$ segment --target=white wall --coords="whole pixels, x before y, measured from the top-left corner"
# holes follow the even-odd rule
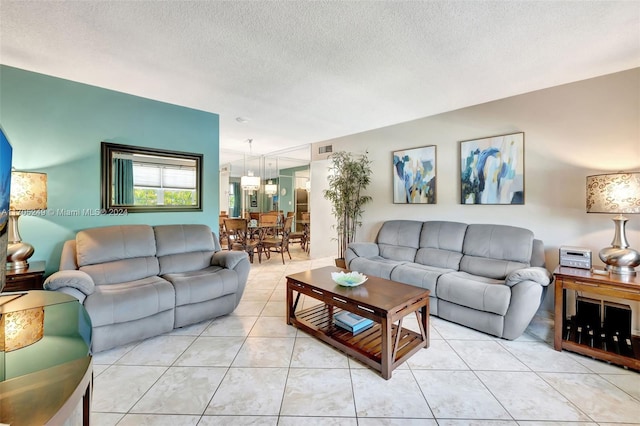
[[[229,171],[220,171],[219,176],[219,196],[220,200],[219,201],[220,211],[225,211],[229,214],[229,193],[230,175]]]
[[[353,135],[313,144],[312,151],[317,154],[319,146],[333,144],[333,151],[344,150],[356,152],[368,151],[373,163],[374,175],[368,192],[373,198],[373,203],[367,206],[357,240],[370,241],[374,239],[382,222],[389,219],[450,220],[472,223],[498,223],[528,228],[545,243],[548,270],[553,270],[557,264],[559,247],[563,245],[584,246],[594,251],[594,264],[601,264],[597,254],[601,248],[609,246],[614,234],[614,227],[609,215],[585,213],[585,177],[599,172],[640,170],[640,68],[627,71],[538,91]],[[519,206],[461,205],[459,201],[460,181],[459,141],[512,132],[525,132],[525,205]],[[437,205],[404,205],[392,203],[392,151],[427,145],[437,145]],[[328,162],[315,158],[311,165],[312,187],[312,256],[329,256],[337,254],[336,242],[332,240],[330,206],[322,196],[322,189],[326,189]],[[627,238],[633,248],[640,249],[640,215],[629,215]]]

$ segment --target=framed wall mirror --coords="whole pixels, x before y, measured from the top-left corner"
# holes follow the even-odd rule
[[[130,213],[141,212],[202,211],[202,170],[203,154],[198,154],[101,142],[101,208],[110,211],[126,210]]]

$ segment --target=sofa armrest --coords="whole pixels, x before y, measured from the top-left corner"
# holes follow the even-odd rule
[[[237,274],[238,284],[239,286],[236,295],[235,307],[239,304],[247,282],[251,266],[248,255],[245,251],[219,251],[214,253],[211,260],[211,265],[218,266],[232,270]]]
[[[54,273],[45,280],[44,287],[47,290],[59,290],[68,287],[78,290],[85,295],[89,295],[93,293],[95,289],[95,285],[93,279],[85,272],[77,270],[65,270]]]
[[[530,267],[517,270],[512,272],[506,277],[505,284],[511,287],[523,281],[531,281],[539,284],[542,286],[548,286],[552,279],[551,273],[544,268],[540,267]]]
[[[212,256],[211,265],[218,266],[229,269],[236,269],[237,265],[244,260],[248,261],[248,256],[246,252],[242,251],[218,251]]]

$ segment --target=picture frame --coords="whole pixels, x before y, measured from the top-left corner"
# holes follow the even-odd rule
[[[525,201],[524,172],[524,132],[519,132],[508,134],[474,139],[460,142],[460,204],[493,205],[523,205]]]
[[[426,146],[395,151],[393,153],[393,204],[436,204],[436,162],[437,150],[435,144]]]

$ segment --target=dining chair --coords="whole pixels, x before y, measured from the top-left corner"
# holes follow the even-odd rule
[[[279,226],[278,220],[278,216],[277,212],[275,213],[265,213],[260,215],[259,225],[264,228],[264,233],[268,236],[274,236],[278,234],[277,230],[278,224]]]
[[[303,213],[302,214],[302,220],[306,222],[303,226],[303,231],[305,234],[304,241],[305,239],[304,249],[308,254],[310,251],[310,243],[311,239],[310,234],[310,212],[305,212]]]
[[[301,250],[305,250],[306,242],[306,234],[304,230],[304,229],[300,231],[295,231],[297,230],[293,229],[291,230],[290,231],[289,238],[289,242],[293,244],[294,243],[300,243]],[[288,216],[287,218],[291,217],[292,221],[294,219],[293,214],[292,216]]]
[[[276,213],[262,213],[259,220],[260,225],[267,225],[265,226],[274,225],[274,226],[278,225],[278,214]]]
[[[226,234],[225,224],[224,222],[226,218],[226,216],[219,216],[219,241],[222,248],[224,245],[228,245],[227,232]]]
[[[248,224],[246,219],[238,218],[228,218],[224,220],[229,250],[242,250],[247,252],[251,263],[253,263],[254,253],[257,252],[259,263],[261,263],[260,241],[256,239],[252,239],[249,231],[248,230]]]
[[[291,255],[289,251],[289,236],[291,229],[293,217],[285,218],[285,221],[281,236],[265,237],[260,244],[259,252],[260,254],[263,250],[267,259],[270,259],[270,253],[280,253],[281,255],[283,264],[285,264],[284,256],[284,252],[286,252],[291,260]]]

